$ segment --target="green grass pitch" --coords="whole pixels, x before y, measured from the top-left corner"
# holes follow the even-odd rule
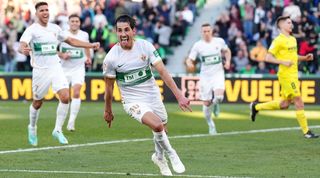
[[[39,143],[38,147],[32,147],[27,142],[28,109],[31,102],[1,102],[0,103],[0,177],[134,177],[161,177],[158,168],[152,163],[151,158],[154,148],[150,129],[127,116],[120,103],[116,103],[112,106],[116,117],[110,129],[103,118],[103,102],[83,102],[76,124],[76,132],[71,133],[64,128],[64,132],[69,141],[69,147],[61,147],[57,140],[52,139],[51,133],[54,126],[57,102],[45,102],[42,107],[38,124],[38,135]],[[183,113],[175,103],[166,103],[169,119],[169,134],[171,143],[179,154],[186,167],[186,172],[178,177],[213,177],[217,176],[234,177],[320,177],[320,139],[309,140],[304,138],[299,129],[290,129],[298,126],[293,108],[287,111],[263,111],[258,114],[256,122],[252,123],[249,117],[249,105],[221,104],[221,115],[215,121],[219,135],[209,137],[207,124],[203,118],[201,106],[192,106],[193,113]],[[309,125],[314,126],[313,131],[320,134],[319,120],[320,106],[306,106],[306,114],[309,119]],[[275,128],[290,128],[286,130],[271,130]],[[265,130],[265,132],[251,131],[253,130]],[[5,152],[12,149],[12,152]]]

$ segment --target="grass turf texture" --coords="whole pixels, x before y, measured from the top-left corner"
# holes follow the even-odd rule
[[[221,176],[254,177],[320,177],[319,167],[320,157],[320,139],[309,140],[304,139],[300,130],[289,130],[291,131],[212,136],[207,136],[191,138],[176,138],[169,140],[179,154],[186,167],[186,172],[182,175]],[[130,177],[143,177],[143,174],[151,174],[155,177],[159,172],[158,168],[154,165],[150,159],[154,149],[152,140],[145,141],[109,144],[28,152],[0,154],[0,172],[0,177],[127,177],[126,173],[132,174]],[[64,132],[70,144],[82,144],[115,140],[153,138],[150,129],[127,116],[118,102],[113,107],[115,118],[111,129],[107,128],[107,124],[103,119],[103,103],[95,102],[83,102],[76,124],[76,132],[70,133],[64,128]],[[215,122],[219,133],[288,127],[298,127],[294,110],[284,111],[263,111],[258,114],[256,122],[252,123],[249,117],[249,110],[248,105],[242,105],[222,104],[221,109],[221,115]],[[32,148],[27,142],[27,131],[29,102],[0,102],[0,151]],[[176,104],[166,103],[169,119],[169,136],[204,134],[208,134],[208,127],[202,115],[201,106],[193,106],[193,113],[182,113]],[[38,134],[39,144],[37,148],[52,146],[60,146],[57,140],[52,139],[51,133],[54,127],[57,102],[45,102],[41,110],[38,126]],[[320,106],[306,106],[306,114],[309,119],[309,125],[320,125],[318,120],[320,112]],[[15,170],[75,171],[72,173],[53,173],[11,172],[1,171],[6,169]],[[94,174],[85,172],[107,172],[104,174]],[[320,129],[313,129],[315,133],[320,133]],[[142,174],[134,176],[133,173]],[[106,175],[113,172],[114,174]]]

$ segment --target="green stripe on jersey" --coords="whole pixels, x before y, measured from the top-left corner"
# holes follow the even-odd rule
[[[40,55],[56,55],[57,53],[57,45],[53,43],[33,43],[33,46],[35,54]]]
[[[214,55],[203,56],[202,55],[201,60],[204,64],[205,65],[213,65],[218,64],[222,62],[221,56],[218,54],[212,54]]]
[[[70,59],[82,59],[84,55],[83,50],[79,48],[68,48],[62,47],[61,51],[64,53],[66,53],[66,52],[70,54]]]
[[[152,77],[152,73],[150,68],[149,66],[145,66],[145,67],[133,70],[126,72],[116,72],[116,80],[117,80],[119,85],[124,86],[132,86],[140,84],[148,80]]]

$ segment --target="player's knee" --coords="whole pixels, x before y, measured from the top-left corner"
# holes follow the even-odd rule
[[[158,132],[160,132],[164,130],[164,125],[162,123],[158,123],[154,125],[153,131]]]
[[[220,95],[216,96],[216,99],[218,103],[221,103],[223,101],[224,97],[223,95]]]
[[[42,101],[40,100],[36,101],[33,101],[32,106],[33,104],[34,109],[36,109],[36,110],[40,109],[42,105]]]
[[[284,110],[289,108],[289,102],[281,102],[280,105],[280,109],[283,109]]]
[[[65,103],[63,104],[68,104],[69,102],[69,93],[68,92],[64,92],[59,95],[60,102]]]
[[[80,92],[74,92],[73,94],[73,98],[80,98]]]
[[[211,103],[210,101],[204,101],[203,104],[204,105],[208,107],[212,104]]]

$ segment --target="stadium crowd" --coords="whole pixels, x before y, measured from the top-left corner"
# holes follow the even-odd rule
[[[275,19],[281,15],[290,15],[294,23],[293,35],[297,38],[299,54],[304,55],[308,53],[313,53],[315,60],[311,62],[301,62],[299,65],[299,72],[307,74],[320,74],[319,62],[320,46],[320,42],[319,38],[320,32],[320,4],[318,0],[230,0],[230,7],[219,16],[214,24],[214,32],[216,36],[220,36],[226,41],[232,52],[232,66],[228,73],[254,74],[254,73],[265,74],[275,74],[277,70],[277,66],[272,64],[267,64],[263,62],[265,56],[272,40],[279,33],[275,25]],[[153,43],[159,52],[164,61],[168,60],[168,55],[173,53],[172,46],[177,46],[181,44],[188,32],[189,28],[194,22],[199,10],[205,2],[205,0],[144,0],[140,2],[128,0],[81,0],[77,5],[80,9],[76,12],[80,15],[82,22],[81,29],[89,33],[90,41],[96,41],[101,43],[101,49],[95,51],[92,56],[93,60],[91,71],[101,71],[101,67],[104,57],[108,51],[117,41],[116,35],[113,29],[114,19],[121,14],[126,13],[134,16],[137,22],[137,38],[143,38]],[[14,4],[5,8],[5,17],[0,24],[0,40],[2,45],[0,45],[0,71],[10,72],[15,71],[30,71],[29,58],[17,52],[19,38],[26,27],[33,23],[34,19],[33,13],[29,9],[22,11],[20,5]],[[63,8],[55,8],[59,9],[52,20],[60,26],[64,30],[68,28],[68,17],[71,11],[70,7],[63,5]],[[72,7],[73,11],[78,8]]]
[[[215,35],[223,38],[229,46],[232,52],[232,68],[227,72],[231,73],[252,74],[276,74],[278,65],[263,62],[272,41],[279,33],[275,24],[276,18],[281,15],[286,15],[290,16],[294,23],[293,36],[296,37],[298,45],[298,55],[305,55],[308,53],[313,53],[315,59],[311,62],[301,62],[299,65],[299,72],[306,74],[319,74],[320,72],[319,66],[320,42],[319,38],[320,32],[320,20],[319,16],[320,5],[319,0],[230,0],[231,4],[229,9],[221,14],[215,23],[214,26]]]
[[[142,38],[152,42],[159,52],[161,57],[166,61],[168,54],[173,53],[171,47],[180,45],[185,36],[188,31],[188,27],[193,24],[199,9],[204,6],[205,0],[151,0],[136,1],[126,0],[82,0],[76,5],[80,7],[77,13],[80,17],[82,22],[81,29],[89,34],[90,41],[100,42],[101,48],[92,54],[93,63],[91,71],[101,71],[101,66],[105,55],[117,41],[116,35],[113,29],[115,18],[122,14],[127,14],[132,16],[136,19],[137,25],[137,38]],[[0,47],[1,56],[0,61],[0,66],[4,72],[21,71],[30,71],[29,58],[17,52],[18,48],[18,42],[22,33],[28,26],[34,22],[34,16],[30,9],[24,10],[20,10],[23,9],[17,1],[12,1],[5,9],[6,14],[3,22],[0,22],[0,40],[2,44]],[[58,9],[52,21],[60,26],[64,30],[68,30],[68,15],[76,9],[74,6],[69,9],[65,0],[62,8],[57,7],[52,9]],[[56,7],[52,3],[51,6]]]

